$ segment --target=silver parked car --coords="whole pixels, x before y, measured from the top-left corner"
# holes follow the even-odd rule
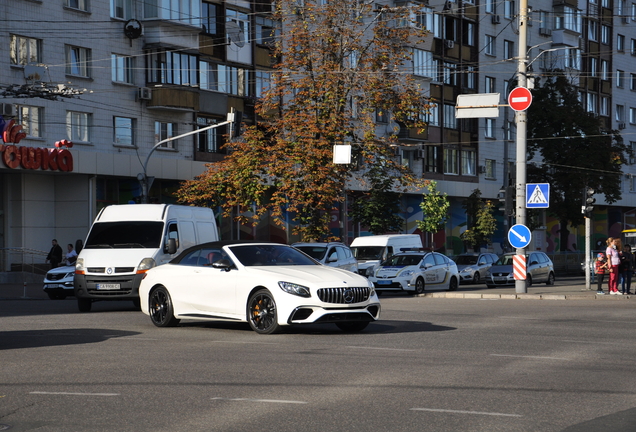
[[[460,279],[460,283],[472,283],[477,284],[481,283],[485,280],[487,270],[498,260],[498,256],[493,253],[466,253],[458,256],[454,259],[458,268]]]
[[[323,264],[329,266],[344,269],[358,273],[358,263],[349,247],[342,243],[336,242],[329,242],[325,243],[295,243],[291,246],[301,251]]]
[[[535,252],[526,252],[526,258],[527,286],[537,283],[545,282],[548,285],[553,285],[555,280],[554,266],[549,257],[543,252]],[[487,276],[486,283],[489,289],[498,286],[515,286],[515,280],[513,274],[513,257],[516,253],[508,253],[501,256],[497,262],[487,271]]]

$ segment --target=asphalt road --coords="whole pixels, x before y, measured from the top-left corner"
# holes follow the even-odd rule
[[[185,322],[176,328],[162,329],[154,327],[147,316],[133,309],[132,303],[95,303],[91,313],[78,314],[75,300],[1,300],[0,310],[0,430],[21,431],[296,431],[507,431],[631,432],[636,430],[636,302],[504,300],[382,296],[383,318],[358,335],[343,334],[334,326],[301,327],[273,336],[259,336],[242,324]]]

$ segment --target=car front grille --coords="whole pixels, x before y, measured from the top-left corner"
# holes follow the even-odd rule
[[[321,301],[326,303],[343,304],[349,304],[360,303],[368,300],[370,292],[370,287],[340,287],[338,288],[323,288],[318,290],[318,296]]]
[[[60,280],[66,277],[66,273],[47,273],[46,278],[47,280],[54,281]]]

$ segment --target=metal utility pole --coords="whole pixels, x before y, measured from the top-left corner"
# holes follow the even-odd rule
[[[516,138],[516,224],[526,225],[526,210],[525,206],[527,149],[527,114],[525,110],[516,112],[515,117],[515,121],[517,133]],[[519,23],[518,62],[517,78],[519,87],[527,88],[527,33],[528,11],[528,0],[520,0]],[[527,293],[527,280],[515,280],[515,289],[516,293]],[[525,248],[516,248],[516,255],[522,255],[525,263]]]

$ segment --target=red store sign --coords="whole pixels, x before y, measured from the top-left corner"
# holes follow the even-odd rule
[[[73,172],[73,157],[71,152],[67,149],[56,149],[27,147],[12,145],[0,145],[0,154],[5,166],[9,168],[14,169],[21,167],[25,169],[36,170],[40,169],[45,170],[68,172]]]

